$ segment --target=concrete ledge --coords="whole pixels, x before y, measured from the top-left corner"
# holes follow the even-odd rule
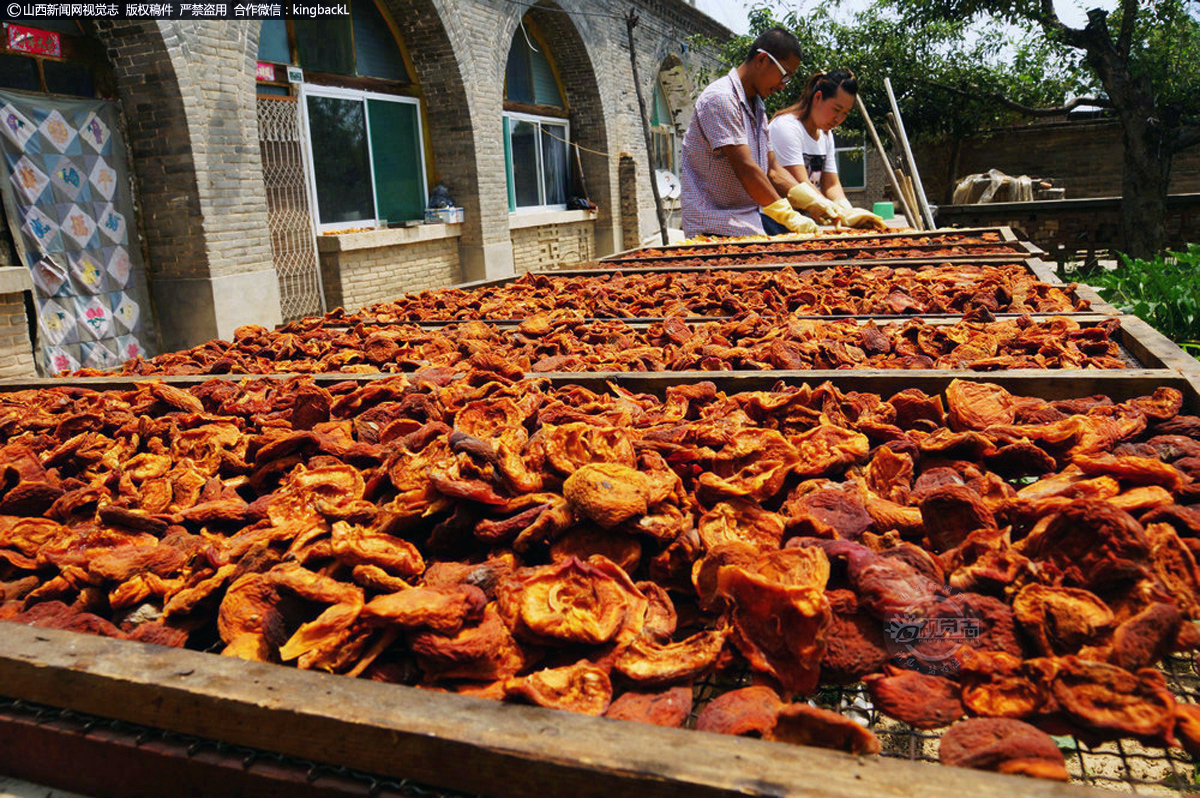
[[[563,211],[540,211],[509,213],[509,229],[516,229],[595,220],[597,216],[597,211],[579,210],[567,210]]]
[[[256,272],[207,278],[157,278],[152,283],[157,311],[157,319],[164,351],[175,351],[197,345],[215,338],[231,340],[234,329],[244,324],[256,324],[272,329],[282,321],[278,277],[274,268]]]
[[[423,224],[408,228],[392,228],[336,235],[317,235],[317,247],[320,252],[336,252],[397,246],[440,239],[461,237],[462,223],[437,223],[435,224]]]
[[[0,294],[7,294],[33,290],[34,285],[28,269],[23,266],[16,267],[0,267]]]

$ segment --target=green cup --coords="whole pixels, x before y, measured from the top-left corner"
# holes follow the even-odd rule
[[[891,202],[876,202],[873,206],[873,213],[885,220],[889,220],[894,218],[894,204]]]

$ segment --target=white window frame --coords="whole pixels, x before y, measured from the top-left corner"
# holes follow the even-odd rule
[[[517,205],[512,213],[538,212],[560,210],[566,210],[567,206],[565,202],[560,204],[545,204],[545,179],[540,138],[543,134],[541,124],[548,124],[564,128],[566,132],[565,138],[570,141],[570,123],[566,118],[549,116],[541,116],[518,112],[503,111],[503,117],[513,121],[521,121],[538,125],[539,145],[536,149],[538,176],[538,194],[541,204],[534,206],[521,206]],[[566,144],[568,151],[567,174],[570,175],[570,144]],[[510,124],[507,135],[511,138],[512,128]]]
[[[867,162],[867,155],[865,143],[861,145],[835,148],[835,159],[840,152],[852,152],[856,151],[861,152],[861,161],[863,165],[863,184],[860,186],[848,186],[842,181],[843,188],[856,189],[865,189],[868,183]],[[839,165],[839,181],[841,177]]]
[[[670,153],[669,158],[670,163],[666,167],[657,165],[655,169],[665,169],[678,178],[680,170],[681,152],[680,136],[673,120],[673,114],[668,104],[669,100],[665,89],[660,81],[656,85],[656,92],[662,92],[664,100],[664,105],[668,105],[667,110],[671,118],[666,121],[660,119],[658,124],[650,126],[652,137],[657,136],[665,137],[669,142]]]
[[[416,107],[417,134],[420,156],[420,183],[423,207],[428,206],[428,190],[423,125],[420,103],[417,98],[391,94],[305,83],[300,83],[298,99],[305,142],[305,164],[312,202],[314,224],[321,233],[357,226],[379,227],[379,205],[375,180],[374,160],[371,142],[370,113],[367,100],[376,100],[409,104]],[[367,144],[371,183],[372,201],[376,218],[338,222],[321,223],[314,161],[307,109],[307,98],[311,96],[327,97],[339,99],[358,100],[363,104],[364,122],[367,129]],[[387,220],[391,223],[404,220]]]

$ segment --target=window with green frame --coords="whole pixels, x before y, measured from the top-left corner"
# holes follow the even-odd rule
[[[304,95],[318,224],[322,228],[349,223],[375,223],[422,219],[427,198],[419,108],[415,98],[322,87],[305,87]]]
[[[836,154],[839,180],[843,188],[850,188],[857,189],[866,187],[866,150],[864,145],[846,147],[836,147]]]
[[[506,113],[503,120],[506,169],[510,212],[532,209],[565,209],[570,175],[568,158],[569,124],[563,119]]]
[[[349,224],[366,225],[423,219],[427,195],[425,150],[420,106],[400,43],[389,21],[374,0],[350,0],[350,15],[319,20],[264,20],[260,30],[258,62],[277,65],[273,79],[259,79],[259,94],[291,94],[293,89],[286,81],[286,66],[301,66],[305,78],[298,91],[308,132],[308,174],[315,198],[314,209],[319,229],[327,230]]]
[[[505,79],[505,110],[503,114],[503,137],[510,212],[534,209],[565,209],[570,182],[569,147],[570,136],[564,100],[544,40],[528,16],[514,33],[508,56]]]

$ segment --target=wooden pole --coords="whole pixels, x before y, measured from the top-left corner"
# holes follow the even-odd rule
[[[639,108],[645,143],[652,195],[654,199],[661,237],[661,242],[664,247],[669,243],[664,210],[658,188],[657,179],[651,154],[652,150],[651,135],[645,102],[641,90],[634,43],[633,31],[638,21],[638,16],[631,8],[626,17],[628,40],[634,86]]]
[[[897,158],[897,165],[893,167],[901,189],[907,219],[910,226],[918,230],[923,230],[927,229],[912,189],[912,183],[905,171],[904,155],[900,153]],[[885,119],[889,134],[895,142],[899,142],[899,135],[895,123],[894,114],[887,112]]]
[[[856,103],[865,123],[869,135],[882,160],[891,187],[904,212],[905,217],[911,226],[912,221],[911,212],[908,208],[906,200],[902,192],[894,170],[891,165],[888,154],[884,149],[870,116],[860,96],[856,94]]]
[[[925,221],[930,230],[935,229],[935,224],[909,143],[897,103],[895,98],[890,79],[885,77],[884,83],[895,118],[895,122],[900,138],[899,140],[907,163],[908,170],[914,182],[915,194]]]

